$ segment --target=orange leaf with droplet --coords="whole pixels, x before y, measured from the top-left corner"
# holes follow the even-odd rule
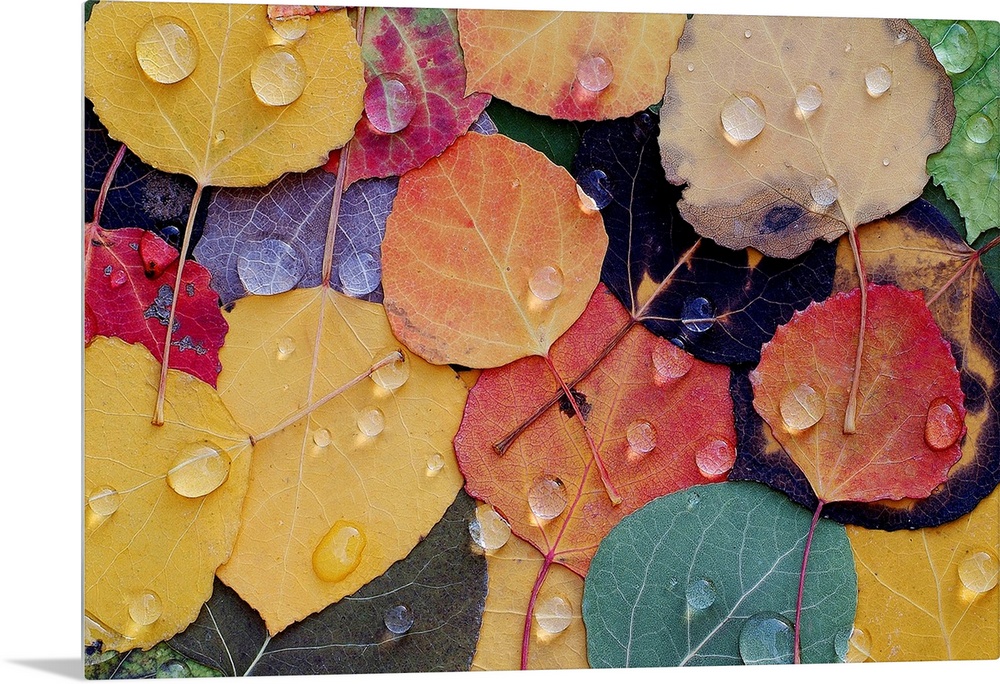
[[[948,471],[959,459],[965,419],[964,397],[954,357],[919,293],[902,290],[894,286],[868,286],[869,315],[865,333],[867,341],[861,367],[856,434],[843,434],[843,420],[854,370],[860,289],[838,294],[795,315],[762,350],[760,365],[750,375],[754,390],[754,407],[807,478],[820,501],[865,501],[926,497],[947,478]]]

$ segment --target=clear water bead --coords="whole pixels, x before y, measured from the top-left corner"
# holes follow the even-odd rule
[[[730,97],[723,106],[720,117],[723,128],[732,141],[739,143],[750,141],[759,135],[765,127],[766,117],[763,105],[758,98],[750,94],[738,94]]]

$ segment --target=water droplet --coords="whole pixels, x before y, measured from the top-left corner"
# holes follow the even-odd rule
[[[97,489],[91,493],[87,500],[87,504],[92,512],[101,517],[108,517],[115,513],[119,508],[122,502],[122,498],[119,492],[113,488],[104,486]]]
[[[748,29],[744,31],[744,37],[747,39],[751,38],[752,34],[752,31]]]
[[[947,72],[954,74],[961,73],[967,70],[976,59],[979,49],[978,37],[972,27],[964,21],[959,21],[952,24],[941,39],[933,48],[935,55]]]
[[[572,606],[566,598],[560,595],[556,595],[539,601],[535,607],[535,619],[539,627],[550,634],[559,634],[566,630],[572,622],[573,616]]]
[[[657,343],[652,352],[652,362],[657,380],[666,381],[677,379],[686,375],[693,366],[693,357],[671,344],[657,340]]]
[[[812,113],[820,107],[823,99],[823,95],[822,91],[818,85],[810,83],[801,88],[796,95],[796,103],[798,108],[802,114],[807,116]]]
[[[740,632],[739,641],[739,651],[744,664],[751,665],[774,664],[788,664],[793,662],[793,648],[794,632],[793,625],[781,614],[770,612],[761,612],[752,616],[745,621]]]
[[[900,30],[897,34],[896,40],[896,44],[899,45],[907,41],[908,37],[908,33],[904,30]]]
[[[825,413],[826,405],[825,397],[808,384],[800,384],[786,392],[782,397],[779,408],[785,426],[792,431],[799,431],[807,429],[818,423]]]
[[[293,16],[269,18],[273,31],[284,40],[293,41],[300,39],[307,32],[310,16],[308,15],[293,15]]]
[[[441,454],[435,453],[428,458],[426,466],[426,474],[430,477],[434,476],[444,468],[445,460]]]
[[[865,75],[865,82],[868,93],[873,97],[878,97],[885,93],[892,86],[892,75],[890,70],[884,65],[879,65],[869,69]]]
[[[151,79],[162,84],[171,84],[179,82],[191,74],[197,65],[199,56],[198,43],[189,27],[182,21],[173,17],[161,16],[150,20],[140,31],[135,48],[136,56],[143,72]]]
[[[296,350],[296,344],[293,338],[286,336],[279,339],[277,343],[277,355],[279,360],[284,360],[290,357],[290,355]]]
[[[850,635],[854,627],[848,626],[837,631],[834,636],[834,650],[838,660],[842,662],[846,660],[850,645]]]
[[[735,451],[730,443],[722,439],[716,439],[708,442],[699,448],[695,455],[695,462],[700,472],[707,478],[715,478],[725,474],[731,469],[735,461],[736,455]]]
[[[304,90],[306,82],[306,72],[301,59],[295,50],[287,46],[273,45],[264,48],[256,57],[251,67],[250,74],[252,88],[258,100],[267,106],[282,106],[289,105],[300,97]]]
[[[477,507],[476,516],[469,524],[470,535],[474,543],[481,548],[488,551],[498,549],[505,545],[510,538],[511,532],[509,524],[488,504],[483,504]]]
[[[128,608],[130,618],[137,624],[142,626],[146,626],[151,624],[158,620],[162,613],[162,603],[160,597],[151,590],[142,594],[131,601]]]
[[[605,172],[599,169],[591,169],[581,174],[578,180],[578,192],[587,195],[586,199],[581,195],[581,201],[586,201],[588,198],[592,204],[594,209],[600,210],[608,206],[613,199],[608,187],[608,178]]]
[[[112,272],[110,276],[110,284],[112,288],[117,289],[126,283],[128,279],[127,274],[123,269],[119,269]]]
[[[316,547],[312,556],[312,563],[315,574],[322,580],[328,582],[337,582],[349,576],[359,566],[367,541],[366,537],[358,525],[341,520],[337,520]]]
[[[297,285],[305,273],[305,262],[291,245],[278,239],[268,239],[245,242],[240,246],[237,258],[237,273],[243,285],[250,294],[267,295],[279,294],[290,290]]]
[[[538,268],[534,271],[529,280],[529,288],[534,296],[543,301],[551,301],[557,297],[562,293],[564,285],[564,277],[562,271],[556,266],[550,265],[546,265]]]
[[[689,72],[693,72],[695,69],[695,65],[692,63],[688,63],[687,68],[687,69]]]
[[[969,590],[978,594],[992,590],[998,584],[998,558],[988,551],[977,551],[970,555],[960,563],[958,570],[959,577],[963,585]]]
[[[882,163],[883,166],[885,167],[889,166],[890,162],[890,159],[886,157],[887,158],[883,158]]]
[[[755,96],[748,94],[738,94],[730,97],[725,104],[721,112],[721,122],[726,133],[736,144],[751,140],[758,136],[763,130],[765,126],[765,111],[763,105]]]
[[[613,66],[609,60],[599,55],[592,55],[583,58],[577,65],[576,77],[581,86],[590,92],[599,93],[606,89],[613,80],[614,72]]]
[[[968,139],[973,142],[981,144],[989,142],[993,137],[995,133],[995,126],[993,121],[982,112],[977,112],[970,116],[965,125],[965,132]]]
[[[225,141],[226,137],[226,132],[221,129],[216,132],[214,138],[216,144],[220,144]]]
[[[643,455],[652,451],[656,446],[656,435],[655,430],[649,422],[644,420],[638,420],[633,422],[627,427],[626,436],[629,445],[632,452],[636,454]]]
[[[950,401],[944,398],[937,398],[931,402],[927,410],[925,426],[925,441],[933,450],[942,450],[952,446],[963,433],[964,423],[958,411]]]
[[[860,629],[854,627],[849,638],[849,649],[846,658],[847,662],[864,662],[870,658],[871,646],[871,642],[867,633]]]
[[[392,391],[402,386],[408,380],[410,373],[410,367],[405,355],[403,359],[383,366],[374,372],[371,376],[372,381],[380,387],[386,390]]]
[[[528,504],[535,517],[541,520],[550,520],[557,517],[565,510],[567,503],[567,498],[564,484],[557,478],[549,478],[545,477],[536,481],[528,491]]]
[[[696,297],[687,300],[684,305],[682,312],[682,324],[689,332],[701,333],[706,331],[711,328],[715,321],[715,314],[714,309],[709,301],[702,297]]]
[[[357,426],[362,433],[369,437],[373,437],[378,435],[383,431],[385,424],[385,420],[383,412],[378,408],[373,406],[369,406],[360,411],[357,418]]]
[[[699,493],[695,491],[689,491],[687,498],[687,508],[690,510],[694,508],[699,505],[701,498]]]
[[[389,134],[401,131],[412,121],[417,109],[417,100],[409,88],[400,77],[394,74],[381,74],[368,82],[364,94],[364,108],[369,121],[377,132]]]
[[[819,205],[825,207],[832,205],[837,199],[839,195],[839,189],[835,180],[831,177],[827,176],[813,184],[810,190],[811,195],[814,201]]]
[[[716,596],[716,590],[714,584],[711,580],[704,578],[700,578],[692,581],[687,585],[685,595],[689,608],[693,610],[704,610],[710,607],[714,603]]]
[[[343,259],[339,266],[338,275],[343,291],[347,294],[355,297],[369,294],[377,288],[381,279],[381,265],[377,256],[367,251],[349,253]]]
[[[384,615],[384,624],[389,631],[396,635],[401,635],[406,633],[414,624],[414,615],[410,608],[403,604],[399,604],[388,609]]]
[[[230,459],[227,452],[211,442],[202,441],[185,445],[181,450],[178,458],[167,473],[166,478],[168,484],[176,493],[188,498],[197,498],[208,495],[222,485],[228,477],[230,466]]]
[[[157,669],[156,678],[186,678],[192,676],[191,670],[184,662],[174,659],[163,662]]]
[[[317,447],[324,448],[330,445],[332,441],[332,436],[330,431],[324,427],[313,431],[313,442]]]

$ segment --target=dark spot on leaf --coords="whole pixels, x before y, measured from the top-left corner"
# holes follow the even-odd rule
[[[772,233],[784,231],[804,214],[804,209],[798,206],[791,205],[775,207],[769,210],[764,217],[762,222],[761,231],[765,233]]]
[[[584,422],[588,419],[592,406],[587,400],[586,395],[574,389],[575,390],[571,390],[574,399],[581,412]],[[573,417],[574,413],[573,406],[564,393],[560,398],[559,403],[560,411],[569,417]]]

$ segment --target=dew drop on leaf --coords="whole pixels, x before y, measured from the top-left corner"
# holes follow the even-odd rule
[[[692,581],[687,585],[685,593],[687,603],[690,609],[698,611],[707,609],[713,604],[716,598],[716,590],[714,584],[711,580],[704,578],[699,578]]]
[[[849,638],[849,649],[846,658],[847,662],[864,662],[870,658],[871,647],[871,643],[869,635],[859,628],[854,628]]]
[[[444,466],[445,462],[441,454],[435,453],[428,458],[426,466],[426,473],[428,477],[432,477],[438,474]]]
[[[696,464],[701,474],[707,478],[716,478],[728,472],[734,464],[736,456],[735,450],[730,443],[722,439],[717,439],[710,441],[699,448],[695,455]]]
[[[892,84],[892,75],[890,70],[884,65],[878,65],[869,69],[865,75],[865,81],[867,92],[873,97],[879,97],[889,90]]]
[[[190,668],[182,661],[175,659],[171,659],[162,663],[157,669],[156,678],[187,678],[192,676]]]
[[[738,144],[752,140],[762,132],[765,126],[766,116],[763,104],[754,96],[750,94],[738,94],[730,97],[725,103],[721,112],[721,119],[722,125],[731,142]]]
[[[359,413],[357,419],[357,425],[360,431],[365,435],[369,437],[373,437],[378,435],[383,431],[385,424],[385,420],[383,412],[378,408],[373,406],[369,406],[362,409]]]
[[[700,494],[695,491],[689,491],[687,499],[687,509],[692,510],[700,504],[701,498]],[[673,581],[676,583],[676,580]]]
[[[958,568],[959,577],[963,585],[970,591],[979,594],[992,590],[998,584],[998,559],[990,552],[983,550],[974,552],[961,562]]]
[[[538,268],[534,271],[529,280],[529,288],[534,296],[543,301],[551,301],[557,297],[562,293],[564,286],[564,277],[562,271],[556,266],[550,265],[546,265]]]
[[[198,44],[189,27],[182,21],[173,17],[161,16],[149,21],[140,31],[135,48],[136,56],[143,73],[154,81],[163,84],[171,84],[179,82],[191,74],[197,66],[199,54]]]
[[[153,624],[162,615],[162,602],[159,596],[155,592],[149,591],[136,597],[129,603],[128,612],[131,619],[137,624],[141,626],[145,626]]]
[[[799,431],[807,429],[818,423],[826,412],[826,402],[824,397],[808,384],[800,384],[788,390],[783,396],[779,406],[783,422],[790,431]]]
[[[411,609],[404,604],[399,604],[388,609],[384,616],[384,623],[387,629],[395,635],[400,635],[404,634],[413,626],[415,618]]]
[[[286,336],[279,339],[277,343],[277,358],[280,360],[284,360],[290,357],[296,348],[295,340],[290,337]]]
[[[535,619],[541,629],[550,634],[559,634],[566,630],[572,622],[573,615],[571,603],[564,597],[557,595],[539,601],[535,608]]]
[[[128,278],[127,274],[124,270],[120,269],[110,273],[110,286],[115,289],[119,288],[126,283]]]
[[[682,310],[682,318],[681,323],[688,331],[696,333],[701,333],[710,329],[715,321],[715,314],[714,309],[709,301],[703,297],[695,297],[687,300]]]
[[[590,92],[597,93],[604,91],[612,82],[614,75],[614,68],[609,59],[599,55],[589,55],[580,60],[577,67],[576,74],[577,80],[583,88]]]
[[[274,32],[284,40],[293,41],[297,40],[303,37],[307,31],[310,19],[309,15],[292,15],[294,16],[268,18]]]
[[[832,205],[837,199],[839,195],[839,190],[836,181],[831,177],[827,176],[813,184],[810,190],[811,195],[814,201],[820,206],[825,207]]]
[[[612,196],[608,188],[608,178],[606,173],[599,169],[591,169],[581,174],[578,180],[578,193],[582,193],[580,198],[589,208],[592,204],[594,209],[600,210],[608,206],[612,200]]]
[[[383,389],[390,391],[397,389],[403,385],[409,377],[410,373],[410,369],[408,361],[404,359],[390,363],[377,370],[370,376],[374,383]]]
[[[417,100],[413,93],[400,77],[394,74],[381,74],[369,81],[364,92],[364,108],[369,121],[377,132],[389,134],[401,131],[409,125],[417,110]]]
[[[237,272],[243,285],[249,293],[259,295],[272,295],[290,291],[301,280],[305,272],[305,263],[296,250],[286,242],[272,238],[244,243],[240,246],[237,261]]]
[[[342,520],[337,520],[315,548],[312,558],[313,569],[318,578],[327,582],[337,582],[349,576],[359,565],[367,542],[366,537],[358,525]]]
[[[469,529],[472,540],[481,549],[489,551],[498,549],[504,546],[510,538],[511,532],[510,525],[489,504],[483,504],[477,507],[476,516],[469,524]]]
[[[110,516],[116,512],[121,504],[122,498],[119,492],[113,488],[106,486],[101,486],[91,493],[87,500],[88,506],[93,513],[103,518]]]
[[[346,255],[340,265],[338,275],[342,288],[346,294],[357,297],[371,293],[377,288],[381,279],[381,266],[378,258],[370,252],[362,251]]]
[[[536,518],[547,521],[557,517],[564,511],[567,505],[567,498],[565,488],[560,479],[544,477],[534,482],[528,492],[528,501],[529,507]]]
[[[230,459],[226,451],[208,441],[201,441],[186,445],[181,449],[178,457],[166,475],[167,484],[178,494],[187,498],[197,498],[208,495],[222,485],[228,477],[230,468]]]
[[[965,126],[965,133],[967,138],[974,143],[984,144],[990,141],[993,137],[995,133],[995,124],[987,115],[981,112],[976,112],[969,117]]]
[[[317,447],[324,448],[328,446],[332,441],[332,436],[329,430],[325,428],[321,428],[313,431],[313,442]]]
[[[677,347],[664,341],[656,345],[652,353],[652,362],[655,373],[655,381],[660,383],[681,378],[689,372],[693,364],[693,357],[685,353]]]
[[[286,106],[298,99],[304,91],[307,78],[305,68],[301,59],[293,48],[280,45],[264,47],[253,61],[250,72],[251,85],[258,100],[263,104],[270,106]]]
[[[808,116],[818,109],[822,105],[823,95],[822,91],[818,85],[811,83],[801,88],[796,95],[796,103],[799,110],[804,116]]]
[[[776,664],[788,664],[793,662],[793,641],[794,633],[792,624],[781,614],[770,612],[763,612],[752,615],[744,622],[739,638],[739,652],[744,664],[751,665]]]
[[[971,26],[962,20],[952,24],[938,43],[932,47],[937,58],[946,71],[952,74],[958,74],[967,70],[974,62],[979,50],[979,43],[977,35]]]
[[[964,424],[957,410],[951,402],[944,398],[937,398],[931,402],[927,410],[925,426],[925,440],[930,447],[935,450],[942,450],[950,447],[956,442],[963,432]]]
[[[636,454],[643,455],[652,451],[656,446],[656,432],[652,425],[646,420],[638,420],[633,422],[626,428],[626,437],[631,451]]]

